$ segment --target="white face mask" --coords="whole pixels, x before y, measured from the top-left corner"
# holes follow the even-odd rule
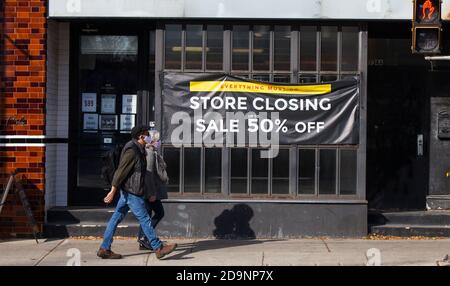
[[[151,137],[149,136],[145,136],[144,139],[145,142],[149,144],[152,142]]]

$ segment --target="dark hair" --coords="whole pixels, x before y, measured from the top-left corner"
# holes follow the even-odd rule
[[[145,134],[145,133],[149,131],[150,127],[146,125],[138,125],[134,127],[133,127],[131,131],[131,135],[132,139],[134,139],[138,140],[140,136]]]

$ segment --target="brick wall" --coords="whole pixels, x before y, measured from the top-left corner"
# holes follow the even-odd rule
[[[0,0],[0,9],[0,117],[0,189],[3,191],[11,171],[17,169],[18,173],[17,178],[22,181],[34,215],[41,228],[44,221],[45,157],[45,147],[41,144],[30,144],[26,141],[10,141],[6,135],[36,136],[45,134],[46,74],[46,0]],[[10,194],[0,217],[0,236],[22,236],[32,232],[19,200],[14,194]]]

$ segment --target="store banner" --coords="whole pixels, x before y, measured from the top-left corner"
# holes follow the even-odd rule
[[[176,145],[189,145],[240,146],[261,146],[299,144],[305,145],[314,144],[359,144],[359,81],[356,77],[329,83],[313,84],[289,84],[261,82],[224,74],[188,73],[168,73],[163,73],[161,110],[162,116],[162,142]]]

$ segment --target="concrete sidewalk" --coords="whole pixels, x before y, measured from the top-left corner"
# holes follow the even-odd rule
[[[168,240],[172,242],[176,242],[180,245],[177,250],[162,260],[157,260],[154,254],[147,251],[138,250],[137,242],[133,239],[116,239],[113,244],[113,251],[120,253],[125,257],[120,260],[102,260],[95,256],[101,241],[97,239],[74,239],[40,240],[39,245],[33,240],[0,240],[0,266],[12,265],[49,266],[54,265],[58,266],[71,265],[92,266],[90,265],[105,266],[125,265],[130,266],[151,266],[155,265],[180,266],[194,266],[201,265],[224,266],[242,265],[247,266],[276,266],[293,265],[297,266],[354,265],[380,264],[385,265],[421,265],[426,266],[449,265],[446,261],[441,262],[446,255],[450,253],[450,239],[402,240],[337,239],[302,239],[280,240],[218,240],[212,239]]]

